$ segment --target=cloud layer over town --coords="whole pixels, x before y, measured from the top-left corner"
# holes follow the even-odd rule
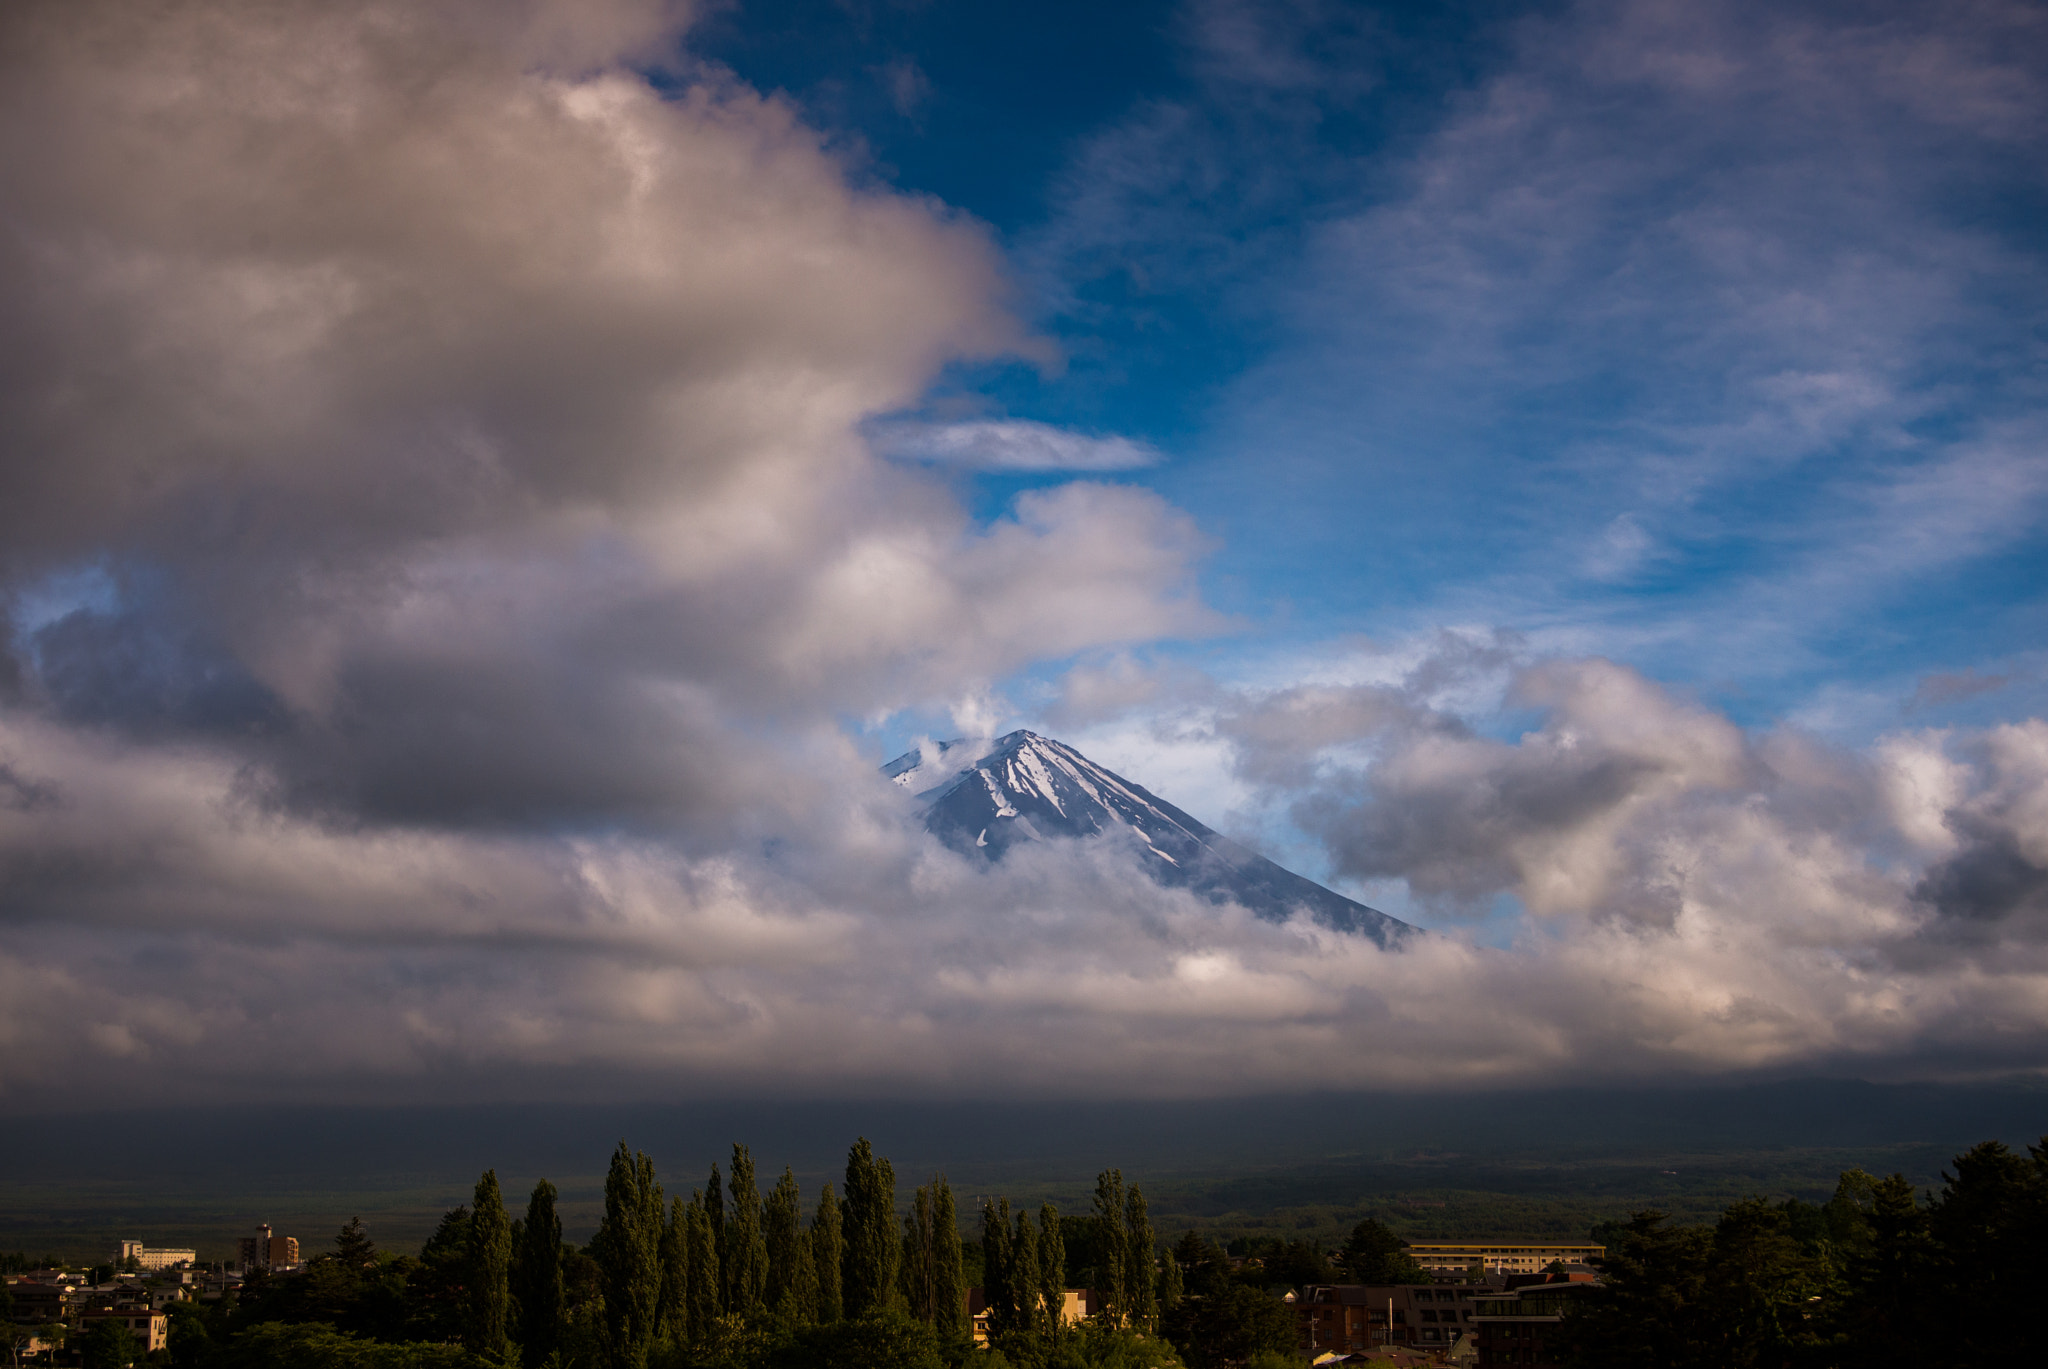
[[[688,12],[659,4],[200,3],[13,5],[0,31],[0,839],[0,1096],[52,1104],[210,1097],[473,1097],[873,1091],[1195,1093],[1340,1086],[1465,1087],[1806,1069],[1954,1077],[2037,1067],[2048,1042],[2048,721],[1895,726],[1868,740],[1745,723],[1600,651],[1463,626],[1354,651],[1354,678],[1278,679],[1148,657],[1148,644],[1225,639],[1247,627],[1202,588],[1218,535],[1130,472],[1166,459],[1148,442],[1012,419],[907,420],[951,366],[1059,367],[1060,349],[1032,328],[998,235],[941,202],[883,186],[791,103],[681,54]],[[1026,850],[986,869],[925,838],[905,795],[878,779],[869,723],[920,711],[977,726],[1115,727],[1211,757],[1214,781],[1312,842],[1324,873],[1435,929],[1396,954],[1304,924],[1278,926],[1153,885],[1105,851]],[[2029,497],[2040,447],[2016,419],[1987,469]],[[1989,90],[1954,117],[2024,124],[2034,88]],[[1032,475],[991,512],[962,492],[963,469]],[[1326,245],[1423,231],[1386,216],[1330,228]],[[1079,660],[1047,694],[1016,681]]]

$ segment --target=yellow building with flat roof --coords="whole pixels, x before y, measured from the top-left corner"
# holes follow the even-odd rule
[[[1555,1262],[1583,1263],[1605,1255],[1605,1246],[1591,1243],[1551,1243],[1508,1241],[1492,1242],[1462,1242],[1416,1241],[1409,1244],[1406,1252],[1430,1273],[1461,1272],[1475,1267],[1491,1272],[1514,1273],[1537,1273]]]

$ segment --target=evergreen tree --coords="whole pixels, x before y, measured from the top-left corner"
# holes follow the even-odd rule
[[[1047,1202],[1041,1206],[1039,1225],[1039,1298],[1051,1329],[1056,1332],[1063,1328],[1065,1276],[1065,1247],[1061,1219],[1054,1204]]]
[[[904,1219],[903,1253],[900,1268],[901,1288],[911,1316],[933,1325],[936,1319],[935,1258],[935,1234],[933,1226],[932,1194],[929,1186],[920,1186],[913,1194],[912,1210]]]
[[[1119,1327],[1125,1325],[1128,1312],[1127,1280],[1128,1270],[1125,1200],[1120,1170],[1110,1169],[1099,1173],[1094,1202],[1098,1238],[1099,1285],[1103,1306],[1101,1315],[1108,1326]]]
[[[1812,1304],[1821,1300],[1820,1267],[1790,1234],[1787,1214],[1764,1199],[1753,1198],[1730,1205],[1716,1225],[1709,1258],[1706,1293],[1717,1344],[1711,1357],[1731,1369],[1780,1365],[1809,1359],[1817,1346],[1816,1329],[1809,1321]]]
[[[352,1217],[337,1235],[335,1260],[354,1270],[366,1270],[374,1267],[376,1262],[375,1245],[367,1235],[359,1217]]]
[[[799,1234],[793,1249],[794,1264],[785,1298],[786,1304],[783,1319],[785,1324],[800,1327],[816,1324],[822,1301],[819,1272],[810,1233],[799,1228]]]
[[[1016,1300],[1009,1277],[1011,1241],[1008,1200],[1004,1197],[999,1203],[985,1199],[982,1212],[980,1242],[983,1260],[983,1299],[992,1331],[1008,1331],[1014,1326]]]
[[[467,1310],[465,1291],[471,1212],[465,1204],[444,1214],[434,1233],[422,1246],[419,1262],[407,1279],[407,1331],[412,1340],[459,1341],[465,1333]],[[245,1309],[252,1297],[246,1285],[241,1298]]]
[[[544,1178],[534,1187],[515,1251],[514,1294],[518,1315],[523,1363],[530,1369],[538,1369],[559,1349],[564,1302],[561,1226],[555,1206],[556,1188]]]
[[[464,1345],[472,1352],[496,1363],[509,1359],[511,1232],[495,1170],[486,1170],[475,1186],[465,1262]]]
[[[1189,1232],[1175,1248],[1174,1256],[1189,1267],[1186,1292],[1171,1315],[1162,1319],[1161,1334],[1181,1350],[1190,1369],[1234,1369],[1258,1358],[1285,1363],[1292,1357],[1298,1333],[1295,1316],[1290,1306],[1233,1277],[1224,1251],[1195,1232]]]
[[[839,1321],[843,1315],[842,1283],[844,1244],[840,1210],[831,1183],[823,1185],[809,1233],[812,1267],[817,1286],[816,1321],[824,1326]]]
[[[815,1276],[812,1272],[809,1247],[802,1225],[799,1188],[788,1167],[765,1204],[763,1221],[767,1258],[766,1305],[784,1325],[803,1325],[811,1320],[816,1310]]]
[[[1574,1297],[1558,1334],[1582,1369],[1633,1369],[1647,1364],[1671,1369],[1710,1369],[1720,1361],[1712,1310],[1706,1304],[1714,1233],[1702,1227],[1667,1228],[1665,1213],[1648,1210],[1639,1212],[1614,1236],[1601,1263],[1602,1283]]]
[[[1935,1287],[1922,1289],[1921,1302],[1931,1310],[1937,1306],[1949,1321],[1959,1361],[1989,1364],[2024,1362],[2026,1348],[2041,1349],[2041,1328],[2014,1310],[2030,1305],[2041,1259],[2048,1250],[2048,1136],[2022,1156],[1998,1141],[1983,1142],[1955,1158],[1955,1174],[1943,1173],[1944,1188],[1927,1213],[1927,1232],[1945,1255],[1946,1275]]]
[[[640,1369],[646,1362],[654,1334],[660,1291],[659,1249],[664,1205],[651,1160],[644,1154],[630,1153],[622,1140],[611,1162],[604,1189],[605,1215],[591,1244],[591,1253],[598,1266],[603,1294],[607,1348],[612,1369]]]
[[[704,1210],[714,1244],[722,1260],[725,1247],[725,1215],[723,1182],[719,1168],[714,1161],[704,1192]],[[725,1303],[725,1283],[722,1272],[714,1282],[714,1295],[718,1301],[721,1314],[727,1310]]]
[[[1160,1271],[1157,1287],[1157,1303],[1162,1318],[1171,1313],[1180,1303],[1184,1295],[1184,1287],[1181,1265],[1175,1250],[1169,1249],[1160,1262]]]
[[[1869,1250],[1872,1232],[1870,1218],[1875,1202],[1875,1192],[1879,1179],[1856,1166],[1840,1175],[1835,1193],[1823,1209],[1828,1241],[1836,1257],[1846,1265],[1866,1255]]]
[[[934,1237],[933,1262],[933,1324],[943,1343],[954,1341],[966,1335],[969,1329],[965,1307],[965,1290],[962,1263],[962,1248],[953,1192],[942,1174],[934,1181],[931,1220]]]
[[[688,1206],[680,1196],[672,1198],[662,1228],[659,1245],[659,1290],[654,1338],[657,1345],[682,1346],[690,1341],[689,1320],[690,1269],[688,1246],[689,1226]]]
[[[1018,1331],[1037,1335],[1045,1329],[1040,1292],[1039,1265],[1039,1241],[1028,1211],[1019,1211],[1011,1234],[1006,1282],[1012,1299],[1012,1328]]]
[[[894,1174],[889,1160],[874,1158],[870,1143],[863,1136],[850,1151],[846,1170],[845,1239],[841,1290],[846,1317],[856,1319],[887,1312],[894,1296],[899,1248],[894,1211]]]
[[[1125,1268],[1126,1322],[1140,1332],[1151,1332],[1156,1325],[1157,1307],[1155,1288],[1155,1237],[1149,1219],[1146,1201],[1139,1186],[1134,1182],[1129,1188],[1125,1205],[1126,1263]]]
[[[1367,1218],[1356,1224],[1341,1253],[1340,1260],[1354,1282],[1371,1285],[1393,1285],[1428,1282],[1427,1276],[1416,1261],[1406,1253],[1407,1242],[1375,1219]]]
[[[1922,1291],[1934,1280],[1940,1260],[1927,1226],[1926,1213],[1918,1206],[1912,1186],[1900,1173],[1874,1184],[1870,1247],[1863,1257],[1851,1261],[1850,1276],[1855,1292],[1855,1314],[1850,1319],[1850,1339],[1872,1366],[1916,1360],[1930,1329],[1924,1320]]]
[[[721,1250],[721,1266],[725,1284],[724,1304],[728,1314],[749,1320],[757,1319],[762,1311],[765,1288],[767,1256],[761,1221],[761,1200],[748,1147],[734,1143],[729,1187],[733,1203],[726,1217]]]
[[[721,1314],[720,1297],[721,1282],[717,1239],[711,1217],[711,1205],[699,1194],[694,1194],[686,1214],[685,1250],[688,1268],[686,1299],[688,1338],[695,1343],[712,1335]]]

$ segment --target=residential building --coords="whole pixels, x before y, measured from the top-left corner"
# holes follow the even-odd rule
[[[1590,1272],[1557,1273],[1542,1279],[1516,1280],[1517,1287],[1475,1300],[1474,1315],[1479,1369],[1558,1369],[1565,1357],[1557,1332],[1570,1302],[1598,1282]]]
[[[75,1282],[67,1283],[29,1277],[7,1283],[7,1290],[12,1300],[12,1320],[21,1323],[38,1325],[69,1321],[83,1301],[81,1290]]]
[[[1417,1241],[1409,1243],[1406,1252],[1427,1271],[1445,1273],[1476,1270],[1504,1273],[1537,1273],[1556,1262],[1583,1264],[1605,1255],[1605,1246],[1588,1243],[1550,1243],[1527,1241],[1452,1242]]]
[[[1470,1329],[1477,1298],[1495,1291],[1491,1284],[1376,1286],[1352,1285],[1311,1285],[1294,1302],[1300,1334],[1297,1347],[1313,1358],[1324,1353],[1346,1353],[1390,1346],[1446,1350]]]
[[[115,1263],[126,1266],[132,1259],[136,1268],[146,1271],[158,1271],[182,1264],[196,1263],[196,1251],[192,1249],[148,1247],[138,1240],[122,1240]]]
[[[1101,1299],[1093,1289],[1064,1289],[1061,1316],[1062,1325],[1074,1326],[1101,1311]],[[974,1339],[977,1345],[987,1345],[989,1338],[989,1308],[983,1288],[975,1287],[967,1291],[967,1309]]]
[[[110,1308],[94,1308],[83,1311],[79,1317],[80,1333],[89,1333],[96,1325],[109,1320],[116,1321],[130,1331],[150,1353],[165,1349],[168,1343],[168,1314],[142,1305],[125,1304]]]

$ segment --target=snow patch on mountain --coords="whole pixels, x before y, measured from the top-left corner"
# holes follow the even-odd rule
[[[882,774],[917,797],[927,829],[956,851],[997,861],[1015,844],[1061,839],[1116,839],[1125,841],[1151,877],[1164,885],[1189,888],[1217,903],[1232,902],[1270,920],[1285,920],[1301,912],[1334,929],[1365,935],[1390,948],[1416,929],[1292,872],[1225,837],[1136,784],[1092,762],[1065,744],[1022,729],[979,745],[961,739],[928,743],[882,766]]]

